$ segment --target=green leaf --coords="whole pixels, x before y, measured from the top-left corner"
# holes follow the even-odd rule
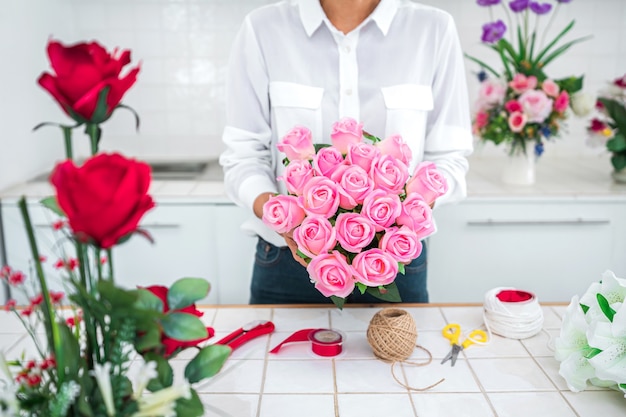
[[[576,77],[574,76],[565,78],[556,80],[555,79],[555,83],[563,90],[567,91],[570,95],[583,89],[583,82],[584,76]]]
[[[610,322],[613,322],[613,317],[615,316],[616,312],[611,308],[609,303],[608,301],[602,294],[598,293],[596,297],[600,307],[602,311],[607,318]]]
[[[161,344],[161,332],[158,326],[155,322],[153,325],[147,328],[141,330],[141,335],[137,337],[134,343],[135,349],[139,352],[143,352],[159,347]]]
[[[331,146],[330,144],[316,143],[314,145],[315,152],[318,153],[320,149]]]
[[[218,373],[232,352],[231,348],[225,345],[211,345],[203,347],[199,352],[186,366],[184,376],[191,383],[196,383],[206,378],[210,378]]]
[[[518,26],[518,30],[517,33],[518,37],[519,55],[519,60],[520,62],[525,59],[526,59],[526,47],[522,34],[521,26]]]
[[[99,124],[107,120],[111,115],[106,113],[108,112],[107,96],[111,86],[106,86],[99,92],[98,96],[96,108],[93,113],[90,122],[93,124]]]
[[[152,310],[160,312],[163,312],[164,308],[162,300],[150,291],[143,288],[141,288],[136,291],[138,296],[135,303],[135,307],[146,310]]]
[[[66,215],[59,206],[57,200],[55,196],[50,196],[40,200],[40,204],[49,209],[56,214],[61,217],[67,217]]]
[[[194,389],[190,389],[191,393],[191,398],[188,399],[184,398],[180,398],[176,400],[175,409],[176,415],[182,417],[201,417],[204,413],[204,406],[199,397],[197,393]]]
[[[493,74],[496,78],[500,78],[500,74],[491,67],[488,65],[483,61],[471,56],[465,53],[465,57],[470,60],[476,63],[486,70]]]
[[[208,336],[207,329],[199,318],[193,315],[185,313],[179,313],[174,312],[170,313],[167,313],[161,322],[164,332],[168,337],[181,341],[192,341],[205,338]]]
[[[537,56],[533,62],[533,66],[536,66],[541,60],[549,51],[565,34],[571,30],[575,23],[573,19],[546,47],[539,52]]]
[[[403,275],[405,275],[406,271],[405,270],[405,265],[402,263],[398,262],[398,272]]]
[[[614,122],[619,131],[626,133],[626,109],[623,104],[613,99],[599,98],[599,100],[602,104],[606,110],[609,116]]]
[[[356,282],[356,284],[355,284],[360,293],[363,294],[366,292],[367,288],[368,287],[364,284],[360,282]]]
[[[345,298],[336,296],[330,296],[331,301],[333,302],[338,309],[342,310],[346,300]]]
[[[626,168],[626,155],[624,154],[615,154],[611,157],[611,161],[613,168],[614,166],[615,171],[620,171],[625,168]]]
[[[167,301],[170,309],[175,310],[181,309],[189,306],[193,304],[197,301],[206,297],[210,289],[210,285],[206,280],[199,278],[182,278],[175,282],[168,291],[167,296]]]
[[[136,290],[128,290],[117,287],[110,281],[102,280],[97,283],[98,291],[102,299],[107,301],[113,307],[125,307],[134,305],[138,297],[138,294]]]
[[[168,361],[160,355],[152,352],[144,355],[143,357],[146,363],[151,362],[155,362],[157,366],[157,377],[150,380],[147,389],[153,392],[172,386],[174,378],[173,371]]]
[[[590,348],[586,354],[583,356],[587,359],[590,359],[602,352],[602,350],[600,349],[594,348]]]
[[[584,314],[586,314],[589,309],[589,306],[583,305],[585,304],[580,304],[581,309],[582,309]]]
[[[363,137],[373,142],[374,144],[382,141],[382,139],[367,132],[363,131]]]
[[[79,343],[71,329],[64,323],[58,323],[61,342],[61,348],[64,352],[65,358],[69,358],[64,363],[68,379],[78,379],[80,366],[82,361]]]
[[[368,287],[367,292],[371,295],[375,297],[384,301],[391,302],[401,302],[401,298],[397,286],[394,281],[394,283],[389,284],[382,287],[374,287]],[[381,288],[384,290],[381,292]]]
[[[606,145],[608,150],[615,153],[619,153],[625,151],[626,151],[626,137],[620,132],[621,133],[617,133],[614,137],[607,141]]]
[[[591,35],[586,37],[580,38],[569,42],[560,47],[543,60],[543,62],[539,63],[543,69],[553,60],[562,54],[575,44],[582,42],[586,40],[591,39]]]
[[[138,114],[134,109],[127,105],[123,104],[120,103],[116,108],[122,108],[130,111],[133,115],[135,119],[135,128],[137,132],[139,131],[140,127],[140,119]]]

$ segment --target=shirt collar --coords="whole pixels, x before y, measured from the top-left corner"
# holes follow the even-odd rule
[[[324,21],[326,17],[320,4],[319,0],[300,0],[299,3],[300,18],[307,34],[310,37]],[[398,7],[396,0],[381,0],[377,7],[367,20],[373,20],[384,35],[387,35],[393,19],[397,11]]]

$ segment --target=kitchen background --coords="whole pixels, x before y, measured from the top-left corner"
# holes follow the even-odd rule
[[[224,123],[224,85],[230,44],[246,12],[274,0],[5,0],[0,11],[0,55],[3,61],[0,72],[0,190],[42,173],[63,155],[61,131],[48,126],[33,133],[32,128],[42,121],[68,122],[50,96],[35,83],[38,76],[49,67],[45,51],[47,41],[51,36],[65,43],[96,39],[108,48],[118,47],[132,50],[133,63],[142,62],[137,84],[125,96],[124,103],[134,108],[141,116],[141,130],[136,134],[131,113],[120,109],[104,126],[102,149],[114,149],[145,159],[179,159],[192,160],[213,158],[223,150],[220,136]],[[555,78],[585,74],[585,91],[595,93],[609,81],[626,73],[626,0],[573,0],[562,6],[547,38],[553,36],[573,18],[577,22],[568,39],[592,34],[594,39],[577,45],[550,65],[548,73]],[[455,17],[464,51],[498,65],[495,54],[480,44],[481,25],[489,20],[488,9],[477,6],[475,0],[425,0],[421,2],[444,9]],[[586,146],[584,128],[588,120],[569,119],[568,132],[547,147],[542,163],[557,158],[596,155],[599,151]],[[476,65],[467,60],[466,67],[471,100],[477,95]],[[501,154],[502,148],[487,147],[476,150],[476,155]]]

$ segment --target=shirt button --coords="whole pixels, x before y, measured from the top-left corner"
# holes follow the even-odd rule
[[[350,53],[351,51],[351,47],[349,45],[345,45],[347,46],[344,46],[344,50],[346,53]]]
[[[345,94],[349,96],[352,95],[352,89],[349,88],[345,90]]]

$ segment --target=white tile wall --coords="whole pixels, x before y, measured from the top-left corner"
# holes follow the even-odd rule
[[[133,62],[141,62],[142,69],[137,83],[123,101],[137,110],[142,122],[140,134],[135,133],[131,114],[120,110],[104,127],[103,149],[118,149],[127,154],[147,158],[206,158],[220,153],[223,147],[219,138],[224,122],[224,84],[229,48],[240,23],[247,12],[272,0],[8,0],[0,13],[0,34],[5,41],[0,44],[4,64],[0,69],[0,190],[50,167],[53,161],[62,155],[61,132],[49,127],[33,134],[31,127],[42,121],[65,121],[63,115],[45,92],[36,86],[35,80],[48,66],[45,55],[45,46],[49,35],[68,43],[95,38],[109,48],[118,47],[132,49]],[[577,23],[571,37],[594,34],[593,40],[577,46],[550,66],[550,74],[556,77],[585,73],[586,88],[595,92],[605,82],[626,72],[626,3],[622,0],[602,0],[601,4],[588,0],[574,0],[563,7],[553,26],[552,35],[573,18]],[[487,11],[476,5],[474,0],[421,0],[426,3],[449,11],[456,20],[464,51],[497,64],[494,54],[480,44],[481,25],[489,19]],[[570,121],[570,136],[549,147],[545,157],[575,156],[591,152],[584,144],[584,121]],[[470,62],[466,64],[471,98],[475,96],[477,83],[473,74],[478,69]],[[481,153],[493,153],[501,150],[487,147]],[[87,153],[86,140],[81,152]]]

